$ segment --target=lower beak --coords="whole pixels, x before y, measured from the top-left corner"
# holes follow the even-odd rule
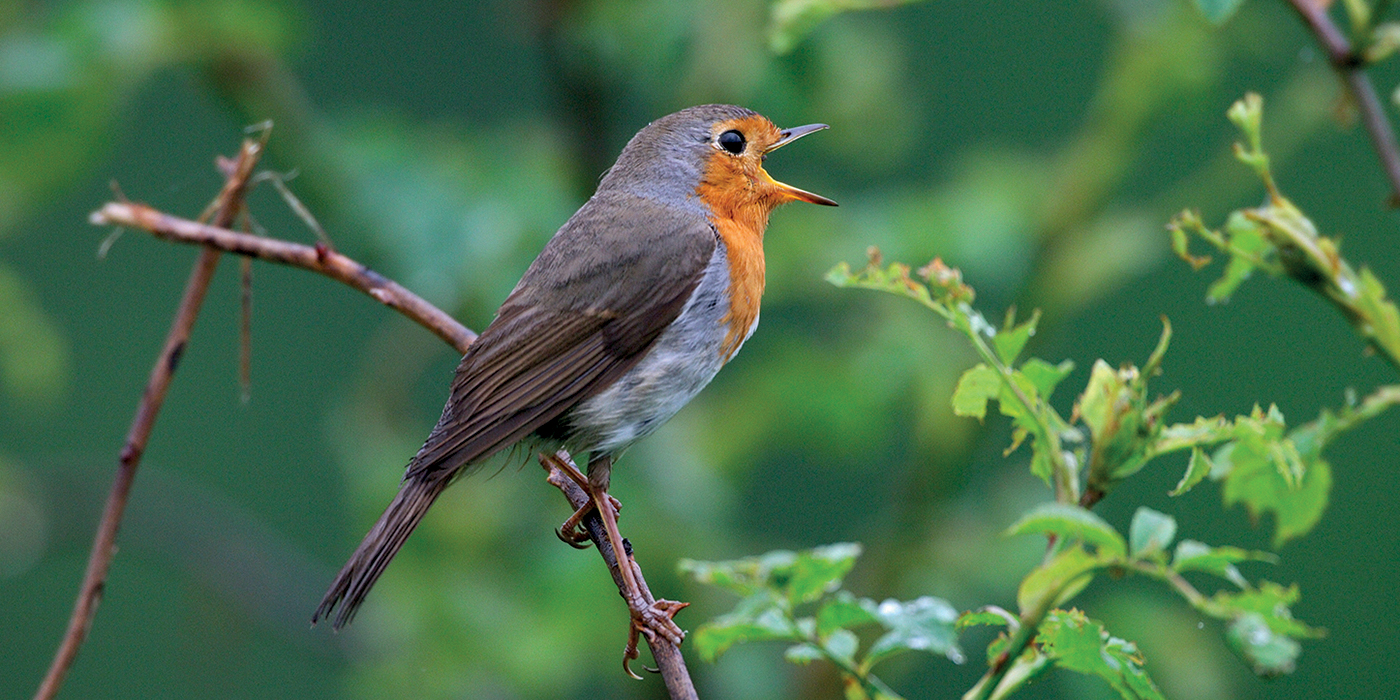
[[[792,199],[828,206],[837,206],[837,203],[825,197],[773,180],[764,170],[764,174],[770,182],[784,194]],[[829,128],[826,124],[811,124],[783,130],[779,132],[780,138],[764,151],[765,156],[773,151],[806,135]]]

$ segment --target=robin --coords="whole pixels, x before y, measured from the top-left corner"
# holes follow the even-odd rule
[[[566,542],[581,543],[580,517],[596,507],[614,552],[626,552],[616,526],[616,500],[607,494],[613,461],[632,443],[656,430],[702,389],[737,352],[756,327],[764,281],[763,235],[772,209],[794,200],[834,206],[834,201],[773,180],[761,167],[768,153],[827,125],[816,124],[781,130],[756,112],[732,105],[703,105],[683,110],[651,122],[631,139],[590,198],[554,235],[458,365],[440,420],[409,464],[397,495],[336,577],[311,621],[335,615],[336,630],[351,621],[366,595],[436,499],[453,480],[499,452],[529,438],[589,456],[586,475],[572,474],[592,499],[559,530]],[[683,634],[671,619],[681,604],[644,601],[628,565],[623,565],[624,589],[634,628],[679,642]]]

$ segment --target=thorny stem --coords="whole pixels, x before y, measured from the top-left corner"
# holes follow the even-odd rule
[[[57,694],[91,626],[115,551],[115,543],[134,478],[165,397],[218,264],[222,252],[206,246],[195,263],[162,350],[154,364],[119,457],[119,463],[90,553],[88,564],[66,631],[47,673],[36,692],[34,700],[48,700]],[[266,134],[262,141],[246,140],[219,196],[211,207],[216,225],[228,226],[235,220],[241,208],[249,177],[263,152]]]

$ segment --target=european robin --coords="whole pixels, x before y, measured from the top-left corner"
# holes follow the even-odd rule
[[[578,518],[596,506],[615,553],[626,552],[616,526],[616,503],[607,493],[612,463],[628,446],[657,429],[702,389],[737,352],[756,327],[764,281],[763,236],[771,210],[791,200],[834,206],[831,200],[773,180],[761,167],[768,153],[827,125],[816,124],[781,130],[756,112],[732,105],[703,105],[676,112],[647,125],[630,140],[591,198],[555,233],[459,364],[440,420],[409,464],[397,495],[336,577],[311,621],[335,614],[336,630],[349,622],[380,575],[437,498],[453,480],[500,451],[529,438],[589,455],[586,478],[574,473],[593,501],[565,523],[560,536],[579,543]],[[670,618],[680,606],[665,600],[650,605],[642,599],[628,565],[622,567],[634,629],[680,641],[682,633]]]

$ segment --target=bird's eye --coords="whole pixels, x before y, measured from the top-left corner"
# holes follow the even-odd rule
[[[725,150],[736,155],[742,153],[746,145],[746,139],[738,130],[730,130],[720,134],[717,140],[718,144]]]

